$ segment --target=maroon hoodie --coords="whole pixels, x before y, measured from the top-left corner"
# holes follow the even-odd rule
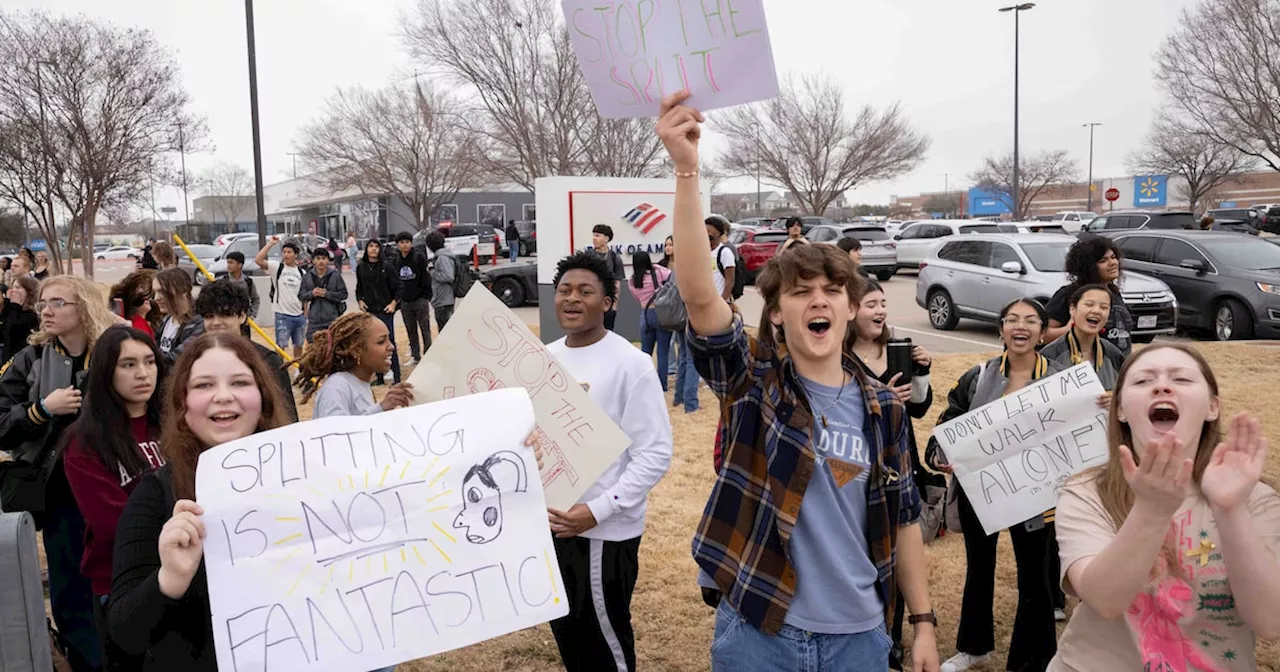
[[[100,596],[109,595],[111,591],[113,547],[117,524],[130,494],[144,474],[129,475],[121,468],[108,469],[98,454],[80,441],[80,437],[72,435],[68,441],[63,460],[65,472],[73,494],[86,523],[85,550],[81,564],[82,574],[91,581],[94,594]],[[160,430],[143,417],[132,419],[130,425],[132,434],[138,449],[150,465],[150,472],[166,463],[160,453],[158,441]]]

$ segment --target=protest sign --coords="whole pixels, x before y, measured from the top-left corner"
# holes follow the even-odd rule
[[[1108,458],[1106,410],[1097,406],[1097,397],[1105,392],[1090,364],[1082,364],[1040,380],[1020,390],[936,427],[933,433],[988,535],[1039,515],[1055,506],[1057,489],[1071,476],[1087,468],[1104,464]]]
[[[574,50],[601,117],[652,117],[658,114],[662,97],[685,88],[692,93],[688,104],[706,110],[774,98],[779,90],[762,0],[641,0],[625,1],[563,0],[562,5]]]
[[[325,418],[268,431],[210,449],[200,456],[195,483],[207,533],[204,546],[218,668],[226,672],[348,672],[382,667],[472,644],[566,615],[567,609],[543,499],[532,450],[522,445],[534,425],[533,407],[525,390],[505,390],[368,416]],[[491,422],[493,408],[503,408],[503,423]]]
[[[545,452],[542,482],[548,506],[567,512],[632,442],[594,402],[527,326],[483,285],[477,282],[460,302],[446,329],[442,330],[406,382],[414,385],[414,403],[425,403],[514,386],[527,389],[532,401],[540,438]],[[496,405],[490,408],[490,421],[507,422],[506,409]]]

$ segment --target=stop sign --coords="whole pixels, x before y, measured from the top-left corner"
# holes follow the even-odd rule
[[[1120,191],[1115,188],[1110,188],[1105,192],[1105,196],[1106,200],[1112,202],[1117,201],[1120,197]]]

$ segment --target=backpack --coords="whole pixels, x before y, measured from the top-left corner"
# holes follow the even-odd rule
[[[656,310],[659,328],[666,330],[683,332],[686,328],[688,316],[687,308],[672,277],[667,282],[661,285],[650,300],[646,308],[652,307]]]
[[[716,266],[723,277],[725,274],[725,267],[722,263],[721,256],[724,249],[728,249],[733,254],[735,262],[735,276],[733,285],[731,291],[732,298],[737,299],[742,297],[745,290],[746,280],[745,263],[742,257],[733,245],[728,243],[724,243],[722,248],[718,248],[716,252]]]
[[[454,265],[454,277],[452,281],[452,291],[455,299],[465,297],[478,277],[469,265],[458,262],[457,258],[449,257]]]

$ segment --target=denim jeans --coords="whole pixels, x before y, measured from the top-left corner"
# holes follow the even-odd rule
[[[276,344],[283,348],[291,346],[300,347],[304,346],[304,335],[307,323],[306,315],[298,315],[294,316],[275,313],[274,318]]]
[[[516,262],[518,258],[520,249],[520,241],[509,241],[509,258],[512,263]]]
[[[101,649],[93,612],[93,596],[90,581],[81,575],[80,564],[84,551],[85,522],[79,510],[73,505],[61,505],[40,514],[43,527],[43,541],[48,567],[50,601],[54,624],[72,648],[73,668],[78,671],[85,669],[99,669],[101,662]]]
[[[692,354],[686,341],[686,335],[682,332],[676,331],[676,340],[679,347],[679,361],[673,401],[675,405],[683,405],[687,414],[699,410],[698,391],[700,379],[694,365]]]
[[[854,634],[827,634],[813,633],[784,625],[778,635],[768,636],[749,623],[724,600],[720,601],[717,611],[711,654],[713,672],[736,672],[742,670],[765,672],[788,672],[799,670],[810,672],[883,672],[888,670],[888,658],[891,642],[882,623],[870,631]]]
[[[656,346],[657,354],[657,361],[656,368],[664,393],[668,390],[669,375],[668,370],[669,355],[671,340],[671,332],[661,329],[658,325],[656,309],[650,308],[642,311],[640,320],[641,348],[646,355],[653,355]]]
[[[380,311],[370,313],[380,320],[387,328],[391,342],[394,348],[396,342],[396,338],[394,312],[390,313],[379,310]],[[399,353],[396,346],[392,354],[391,365],[391,370],[394,382],[398,383],[402,381]],[[384,380],[384,374],[378,374],[377,378],[380,382]]]

